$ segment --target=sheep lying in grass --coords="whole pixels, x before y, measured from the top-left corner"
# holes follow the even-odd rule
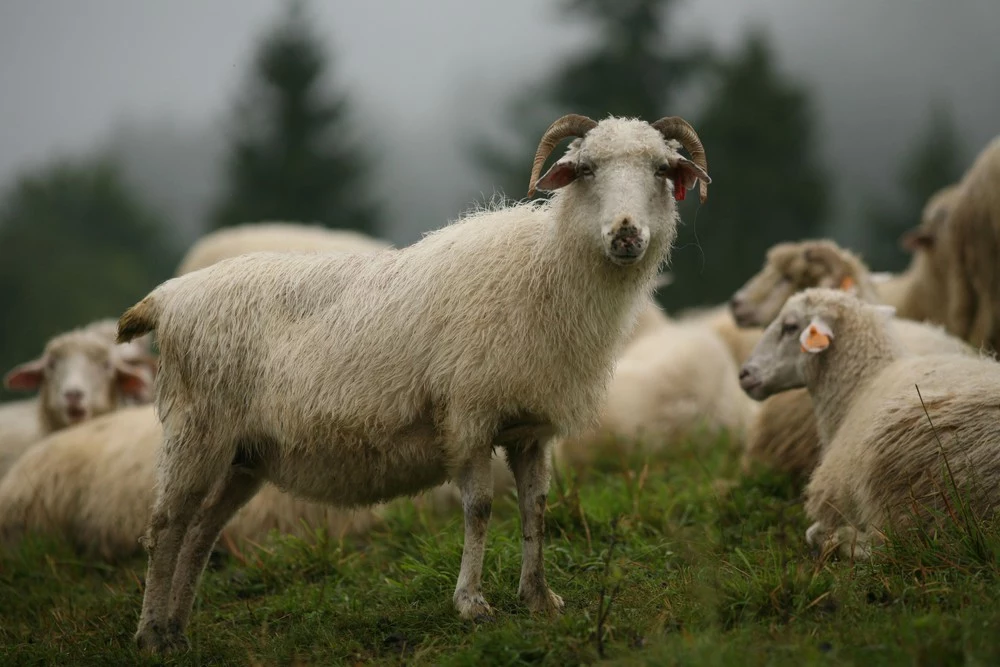
[[[941,189],[930,198],[924,207],[919,225],[902,236],[901,243],[912,255],[911,262],[905,271],[875,285],[883,304],[895,306],[897,317],[943,325],[946,319],[947,292],[945,283],[948,273],[948,259],[941,242],[947,218],[960,192],[958,185],[952,185]]]
[[[806,535],[810,545],[832,548],[839,545],[844,555],[868,557],[870,544],[890,525],[905,525],[912,510],[921,521],[931,520],[935,512],[944,512],[947,500],[943,493],[953,483],[965,494],[972,512],[980,517],[995,509],[1000,498],[1000,423],[997,402],[1000,391],[1000,365],[991,360],[952,354],[917,356],[906,353],[894,323],[892,307],[866,304],[841,291],[819,288],[793,296],[770,325],[740,375],[741,387],[758,401],[780,392],[806,386],[813,401],[824,454],[806,489],[806,513],[813,522]],[[943,472],[946,462],[953,479],[944,479]]]
[[[523,553],[519,595],[533,611],[555,612],[563,602],[545,583],[542,549],[551,439],[583,430],[596,413],[624,336],[647,299],[676,234],[676,198],[702,179],[701,198],[707,196],[705,154],[693,129],[678,117],[653,123],[612,117],[599,122],[574,114],[557,120],[542,136],[529,187],[557,192],[548,203],[529,203],[475,215],[434,232],[408,248],[364,254],[249,254],[165,282],[121,317],[118,330],[121,342],[155,330],[161,354],[156,398],[166,435],[158,470],[158,492],[145,542],[151,556],[136,643],[160,653],[183,647],[195,589],[211,546],[230,516],[267,480],[307,497],[345,506],[368,505],[456,480],[466,515],[463,559],[453,600],[462,617],[471,619],[492,612],[480,589],[485,536],[492,503],[491,450],[503,446],[515,478],[522,521]],[[560,140],[577,136],[563,156],[539,179],[542,164]],[[693,162],[679,155],[677,139],[691,152]]]
[[[790,295],[812,287],[837,287],[867,302],[877,303],[878,295],[867,268],[858,257],[827,239],[779,244],[769,250],[764,268],[736,293],[731,303],[735,318],[742,324],[757,326],[770,324]],[[756,461],[802,478],[808,476],[818,462],[820,442],[810,398],[804,389],[781,394],[765,400],[748,428],[743,457],[743,467],[745,471]],[[975,350],[939,327],[896,318],[892,324],[908,352],[915,354],[951,353],[973,355]]]
[[[721,338],[710,329],[700,324],[672,321],[652,302],[642,313],[632,339],[617,360],[598,426],[580,437],[561,440],[556,444],[555,453],[557,462],[583,467],[590,463],[599,445],[606,442],[630,448],[640,441],[649,449],[676,442],[697,433],[715,433],[726,431],[741,436],[756,408],[755,404],[744,395],[737,382],[738,368]]]
[[[188,251],[180,262],[175,275],[180,276],[212,265],[222,260],[253,252],[265,251],[284,252],[314,251],[321,252],[365,252],[381,250],[391,247],[389,243],[352,230],[330,229],[315,225],[286,222],[259,222],[228,227],[210,233],[200,238]]]
[[[27,532],[62,535],[84,554],[115,562],[135,555],[140,549],[139,539],[148,521],[153,500],[155,458],[162,442],[162,429],[151,405],[125,408],[45,437],[20,458],[0,483],[0,543],[10,546]],[[294,498],[269,484],[226,525],[219,546],[226,547],[246,541],[260,542],[272,529],[306,538],[320,527],[332,536],[361,533],[378,520],[378,512],[369,509],[343,510]]]
[[[1000,352],[1000,248],[1000,135],[982,151],[961,181],[959,193],[948,215],[944,233],[944,243],[949,265],[947,276],[947,312],[946,325],[949,331],[976,346]]]
[[[111,340],[91,326],[60,334],[49,340],[39,358],[15,367],[4,376],[4,387],[13,390],[38,392],[38,397],[0,405],[0,478],[33,443],[50,433],[114,410],[130,402],[142,403],[151,401],[154,360],[147,355],[130,356],[131,352],[122,354]]]

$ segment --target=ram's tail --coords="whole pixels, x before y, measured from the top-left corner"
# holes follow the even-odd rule
[[[150,332],[157,328],[160,313],[154,294],[150,294],[138,303],[125,311],[118,321],[116,343],[125,343]]]

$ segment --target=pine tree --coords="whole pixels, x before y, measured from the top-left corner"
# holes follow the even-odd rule
[[[697,208],[686,200],[680,208],[683,222],[672,258],[673,287],[661,290],[659,297],[670,309],[725,302],[735,290],[762,265],[767,249],[776,242],[819,236],[829,208],[825,173],[817,151],[815,120],[806,89],[782,75],[777,69],[774,55],[765,34],[752,31],[734,56],[718,63],[711,92],[693,124],[704,144],[713,181],[706,204]]]
[[[280,21],[261,39],[256,54],[252,76],[234,114],[232,145],[226,166],[228,189],[211,216],[212,228],[259,220],[290,220],[376,233],[379,223],[379,208],[372,203],[366,190],[372,165],[368,155],[351,138],[356,136],[350,124],[350,106],[346,93],[331,93],[324,88],[330,58],[301,1],[290,2]]]
[[[903,269],[910,259],[898,242],[904,233],[918,224],[926,201],[939,189],[960,180],[963,172],[963,149],[949,107],[942,104],[936,104],[931,107],[927,123],[902,160],[897,180],[897,195],[894,199],[870,198],[866,207],[866,228],[869,233],[864,255],[870,266],[879,271],[897,271]]]
[[[115,163],[100,157],[73,161],[61,161],[21,176],[0,200],[0,319],[5,325],[0,328],[0,375],[18,363],[37,357],[45,341],[54,334],[105,317],[116,317],[172,273],[179,254],[165,234],[165,224],[124,182]]]
[[[522,95],[515,98],[506,115],[511,132],[500,141],[490,142],[478,141],[471,146],[472,159],[487,175],[493,185],[511,198],[518,199],[525,195],[531,161],[539,139],[548,125],[564,113],[580,113],[599,120],[609,115],[639,117],[652,121],[669,114],[678,88],[696,74],[709,56],[704,49],[679,50],[670,48],[667,16],[676,0],[564,0],[560,13],[585,17],[596,29],[591,48],[575,55],[529,86]],[[555,151],[549,161],[557,159],[561,151]]]

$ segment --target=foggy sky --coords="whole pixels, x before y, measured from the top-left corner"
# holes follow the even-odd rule
[[[502,2],[372,0],[365,2],[313,2],[311,8],[337,59],[335,76],[355,93],[356,107],[379,164],[379,192],[391,192],[392,238],[404,242],[458,214],[472,192],[490,192],[492,185],[469,168],[458,137],[499,122],[499,106],[519,85],[543,75],[548,66],[589,38],[586,27],[557,20],[555,0],[506,0]],[[94,147],[121,118],[167,122],[218,137],[234,93],[245,77],[254,38],[278,13],[278,0],[86,0],[33,0],[0,4],[0,182],[6,182],[18,170],[58,154]],[[1000,3],[995,0],[835,0],[686,0],[672,14],[677,39],[707,37],[724,50],[734,46],[747,25],[764,26],[774,38],[783,69],[812,86],[821,116],[823,146],[848,219],[855,194],[886,186],[905,147],[926,117],[931,99],[949,98],[970,156],[1000,130],[1000,48],[996,40]],[[199,190],[189,182],[183,192]],[[156,184],[167,192],[171,183]]]

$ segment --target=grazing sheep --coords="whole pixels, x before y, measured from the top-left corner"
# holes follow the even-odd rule
[[[982,151],[961,181],[959,193],[945,224],[944,242],[949,264],[947,279],[947,311],[946,326],[950,332],[976,346],[1000,352],[1000,135]]]
[[[959,185],[952,185],[941,189],[930,198],[924,208],[919,225],[902,236],[901,243],[913,256],[908,268],[901,273],[875,285],[883,303],[896,307],[897,317],[943,325],[946,320],[947,291],[945,281],[948,274],[948,260],[940,242],[946,220],[960,192]]]
[[[639,315],[641,325],[618,359],[597,426],[580,437],[559,440],[555,447],[556,461],[580,468],[590,464],[598,444],[613,440],[615,444],[630,447],[639,441],[652,448],[679,441],[698,432],[716,433],[726,431],[741,435],[757,407],[740,389],[737,380],[738,369],[722,339],[711,330],[699,324],[672,321],[653,303]]]
[[[409,247],[360,255],[257,253],[234,258],[165,282],[120,318],[119,341],[156,331],[161,355],[156,398],[166,435],[158,470],[158,492],[145,542],[150,555],[143,606],[136,638],[138,646],[161,652],[187,647],[185,631],[198,580],[213,542],[231,515],[267,480],[303,496],[347,507],[372,504],[455,480],[461,492],[465,514],[465,545],[453,602],[464,619],[492,613],[480,590],[485,538],[492,503],[491,450],[503,446],[515,478],[522,521],[523,551],[519,595],[532,611],[558,611],[563,602],[546,584],[542,551],[551,439],[583,430],[595,416],[622,341],[652,291],[659,265],[667,259],[678,221],[675,200],[700,179],[702,201],[707,196],[705,154],[693,129],[680,118],[664,118],[651,125],[639,120],[568,115],[556,121],[542,136],[528,188],[556,191],[550,201],[481,212],[436,231]],[[559,140],[577,136],[564,155],[539,179],[540,168]],[[694,161],[681,157],[675,139],[680,139]]]
[[[942,493],[953,482],[966,496],[972,511],[980,517],[995,509],[1000,498],[1000,419],[996,418],[1000,381],[1000,365],[991,360],[952,354],[917,356],[906,353],[893,324],[893,307],[867,304],[841,291],[818,288],[791,297],[770,325],[740,375],[741,387],[758,401],[780,392],[806,386],[813,401],[824,454],[806,489],[806,513],[813,522],[806,535],[810,545],[832,548],[839,545],[844,556],[869,557],[869,547],[889,525],[906,525],[913,511],[920,522],[932,520],[934,512],[944,512],[947,501]],[[954,478],[946,480],[943,475],[945,460]]]
[[[838,287],[868,302],[878,303],[878,296],[867,268],[859,258],[829,240],[815,240],[778,244],[770,250],[764,268],[736,293],[731,303],[735,317],[740,323],[758,326],[769,324],[791,294],[813,287]],[[748,472],[754,461],[781,470],[801,479],[809,475],[818,461],[820,449],[814,414],[808,392],[800,390],[781,394],[764,401],[748,429],[742,460],[743,470]],[[896,318],[892,324],[907,350],[918,355],[944,353],[973,355],[975,351],[960,340],[948,334],[939,327]]]
[[[15,367],[4,378],[4,386],[11,390],[38,391],[38,397],[0,406],[0,478],[4,475],[11,464],[39,439],[49,433],[114,410],[130,401],[149,402],[152,398],[152,374],[146,361],[130,363],[116,352],[113,341],[86,327],[58,335],[48,341],[41,357]]]
[[[202,237],[192,246],[181,260],[175,275],[180,276],[214,264],[222,260],[248,253],[261,251],[290,252],[316,251],[321,252],[365,252],[381,250],[391,247],[389,243],[351,230],[325,228],[320,226],[286,222],[262,222],[244,224],[225,228],[212,232]]]
[[[154,499],[155,459],[162,442],[162,428],[151,405],[125,408],[53,434],[40,441],[21,458],[0,483],[0,544],[11,545],[27,532],[61,535],[83,553],[114,562],[133,556],[141,549],[139,539],[145,528]],[[318,527],[332,536],[361,533],[379,519],[377,512],[365,508],[357,511],[343,510],[294,498],[267,484],[226,526],[219,546],[237,545],[245,541],[260,542],[272,529],[306,538]]]

